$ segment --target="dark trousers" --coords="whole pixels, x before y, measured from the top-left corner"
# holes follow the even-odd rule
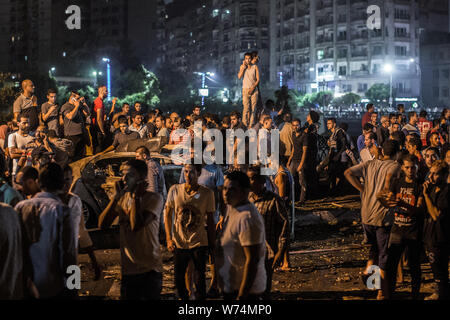
[[[420,292],[421,280],[420,253],[421,255],[421,241],[417,240],[405,239],[398,239],[400,240],[390,244],[388,250],[387,266],[386,266],[388,282],[389,282],[389,289],[391,293],[395,291],[396,280],[398,267],[401,258],[403,253],[406,249],[408,253],[408,265],[410,270],[411,276],[411,282],[412,292],[413,298],[418,298],[419,292]]]
[[[86,149],[86,146],[83,134],[79,134],[81,135],[69,136],[65,137],[73,142],[74,150],[74,155],[71,160],[74,161],[80,160],[80,159],[84,158]]]
[[[384,227],[374,226],[363,224],[363,229],[367,237],[369,245],[371,245],[369,255],[371,260],[373,260],[373,264],[379,266],[381,270],[386,270],[388,253],[388,248],[390,232],[391,226]]]
[[[429,260],[434,277],[436,283],[438,288],[439,299],[442,300],[450,299],[450,295],[449,274],[448,269],[450,249],[450,244],[441,244],[443,245],[427,246],[426,251],[427,256]]]
[[[151,271],[146,273],[134,275],[122,275],[121,288],[121,300],[160,300],[160,295],[162,288],[162,273],[154,271]]]
[[[91,126],[90,129],[91,129],[92,141],[93,142],[94,154],[96,154],[102,152],[105,148],[105,136],[101,133],[100,129],[96,126]]]
[[[270,258],[269,260],[266,256],[265,262],[266,272],[266,290],[264,293],[265,298],[268,299],[270,298],[270,294],[272,285],[273,271],[272,267],[274,260],[274,258]]]
[[[194,265],[194,280],[196,291],[196,296],[197,300],[204,300],[206,296],[206,281],[205,276],[207,255],[208,247],[198,247],[200,248],[188,249],[175,249],[174,256],[174,263],[175,285],[177,289],[179,297],[183,300],[189,300],[189,295],[185,281],[185,275],[189,262],[192,261]]]

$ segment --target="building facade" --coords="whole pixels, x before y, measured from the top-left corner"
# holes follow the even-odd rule
[[[386,64],[392,66],[392,85],[397,93],[397,97],[419,97],[420,93],[419,54],[420,34],[418,5],[415,1],[395,0],[376,1],[354,0],[277,0],[272,3],[272,11],[277,13],[272,15],[271,28],[275,28],[276,39],[271,44],[271,54],[274,58],[271,68],[271,82],[285,84],[304,93],[330,90],[337,94],[352,92],[363,96],[372,85],[379,83],[390,84],[390,73],[384,72]],[[371,14],[367,12],[370,5],[376,5],[380,10],[380,28],[370,29],[367,24]]]
[[[431,32],[426,36],[421,48],[422,74],[422,85],[423,101],[425,106],[433,108],[436,107],[450,107],[450,33],[439,32]]]

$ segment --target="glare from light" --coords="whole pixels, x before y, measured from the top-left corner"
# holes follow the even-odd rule
[[[385,64],[384,67],[384,71],[387,73],[391,73],[393,70],[393,68],[391,64]]]
[[[110,62],[110,59],[108,58],[103,58],[102,60],[105,62]]]
[[[53,72],[57,69],[54,67],[52,67],[51,70]]]
[[[93,76],[97,76],[97,72],[95,71],[91,74],[93,74]]]
[[[415,59],[411,58],[409,61],[412,63],[416,62],[415,61]]]

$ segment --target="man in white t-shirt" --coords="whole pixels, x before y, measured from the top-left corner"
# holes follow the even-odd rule
[[[167,246],[168,250],[174,253],[174,263],[175,283],[179,297],[183,300],[188,300],[189,296],[185,281],[185,275],[189,262],[192,261],[194,266],[196,294],[195,295],[196,299],[201,300],[205,299],[206,295],[206,281],[205,277],[206,265],[206,261],[208,249],[214,253],[215,235],[215,226],[213,218],[215,210],[215,203],[214,194],[212,190],[199,184],[198,179],[202,171],[202,166],[193,164],[185,164],[184,169],[185,184],[174,184],[169,190],[164,211],[165,227]]]
[[[8,140],[8,146],[10,155],[13,160],[13,181],[17,171],[19,161],[20,159],[23,166],[26,160],[25,147],[28,143],[33,141],[35,138],[29,134],[30,123],[29,117],[24,115],[19,115],[18,121],[19,130],[9,135]]]
[[[124,184],[123,190],[117,181],[114,196],[99,218],[99,228],[108,228],[119,216],[120,232],[120,242],[122,271],[121,298],[127,300],[159,300],[162,287],[162,263],[159,240],[159,221],[163,206],[163,200],[160,194],[146,191],[147,166],[144,161],[132,159],[126,162],[121,168],[123,176],[122,180]]]
[[[250,190],[250,181],[245,173],[238,171],[233,171],[226,176],[223,191],[223,197],[227,207],[217,250],[216,259],[219,286],[223,292],[225,300],[245,300],[260,299],[266,288],[266,278],[265,259],[266,247],[264,219],[253,204],[249,202],[248,197]]]
[[[365,141],[364,139],[365,146],[360,152],[361,162],[366,162],[374,159],[378,157],[378,148],[375,143],[376,137],[375,133],[374,132],[364,133]]]

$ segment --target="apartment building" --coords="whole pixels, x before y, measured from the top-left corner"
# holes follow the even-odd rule
[[[305,93],[329,90],[339,94],[353,92],[363,96],[374,83],[390,83],[390,74],[383,72],[387,63],[393,67],[392,81],[398,97],[418,97],[420,93],[419,52],[419,10],[417,1],[399,0],[371,1],[360,0],[275,0],[270,10],[277,13],[272,15],[271,28],[275,28],[276,40],[271,42],[271,54],[274,60],[271,66],[271,83],[281,83]],[[369,5],[377,5],[380,10],[380,28],[371,30],[367,25]]]

